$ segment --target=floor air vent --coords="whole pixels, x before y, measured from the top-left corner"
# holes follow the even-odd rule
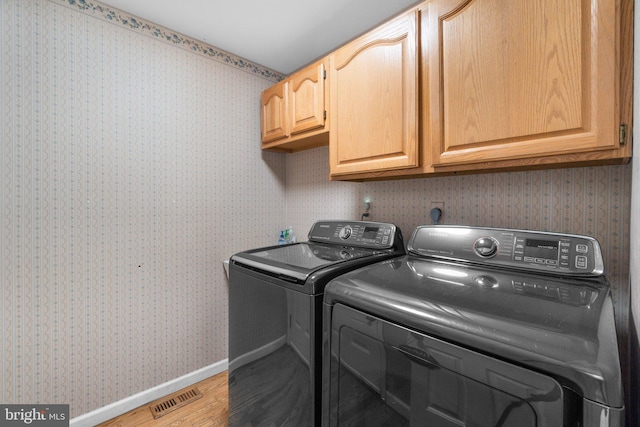
[[[202,397],[202,395],[198,389],[194,387],[186,391],[181,391],[163,398],[152,403],[149,407],[155,419],[159,418],[198,399]]]

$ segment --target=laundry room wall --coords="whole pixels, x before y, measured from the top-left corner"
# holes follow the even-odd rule
[[[0,2],[0,92],[0,200],[2,204],[0,236],[0,403],[69,403],[72,418],[221,361],[227,358],[227,284],[221,261],[237,251],[274,242],[285,215],[285,157],[280,154],[260,152],[259,94],[280,77],[272,71],[93,1],[50,0],[4,0]]]

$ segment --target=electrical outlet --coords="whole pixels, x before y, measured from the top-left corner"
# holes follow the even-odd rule
[[[361,221],[363,221],[366,219],[371,219],[370,208],[371,210],[371,202],[369,198],[365,198],[363,206],[364,207],[364,211],[361,216]]]

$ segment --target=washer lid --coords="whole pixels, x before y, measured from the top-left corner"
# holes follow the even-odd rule
[[[257,270],[274,274],[286,280],[303,282],[314,272],[332,265],[375,255],[383,252],[371,249],[338,245],[305,242],[294,244],[268,247],[243,252],[233,256],[234,262],[247,265]]]
[[[309,277],[322,275],[325,282],[337,274],[352,268],[390,257],[405,254],[403,239],[400,229],[393,224],[380,222],[340,220],[325,220],[314,223],[308,235],[309,241],[296,244],[274,246],[241,252],[232,257],[233,262],[245,265],[254,270],[260,271],[292,283],[301,284],[305,283]],[[363,258],[372,257],[370,261]]]

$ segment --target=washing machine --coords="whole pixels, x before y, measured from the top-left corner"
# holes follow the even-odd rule
[[[315,222],[308,234],[308,241],[294,244],[273,246],[241,252],[231,257],[229,268],[229,426],[319,426],[321,414],[322,345],[322,301],[325,285],[333,278],[366,265],[406,254],[401,230],[392,223],[328,220]]]
[[[601,426],[624,426],[624,405],[613,306],[598,241],[586,236],[519,230],[454,226],[418,226],[408,243],[408,254],[367,266],[332,280],[324,290],[324,355],[323,426],[514,426]]]

